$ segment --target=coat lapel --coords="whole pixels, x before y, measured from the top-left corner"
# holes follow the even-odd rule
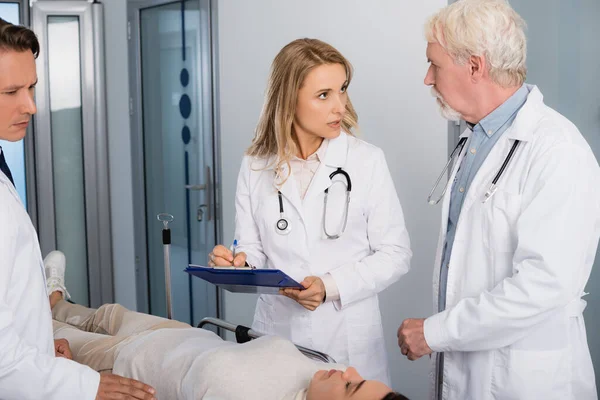
[[[344,131],[338,137],[329,141],[324,159],[317,170],[304,198],[305,201],[320,195],[332,184],[329,175],[339,167],[343,167],[346,163],[348,142],[347,134]],[[282,176],[288,179],[280,186],[273,170],[273,185],[276,190],[279,190],[284,198],[284,212],[291,212],[287,209],[286,201],[296,210],[303,224],[306,224],[305,216],[303,210],[303,202],[300,196],[296,181],[290,170],[289,165],[282,165]],[[276,161],[273,155],[267,165],[274,166]]]
[[[447,183],[447,188],[442,204],[442,239],[441,242],[443,250],[443,244],[445,241],[447,230],[449,214],[450,201],[453,183],[463,159],[466,153],[468,146],[470,138],[471,132],[468,128],[460,135],[460,139],[467,138],[467,141],[463,147],[460,153],[456,162],[452,166],[451,174]]]
[[[287,178],[283,184],[284,185],[279,185],[279,181],[276,177],[273,170],[273,184],[274,188],[282,193],[284,204],[283,203],[284,213],[288,213],[292,211],[287,208],[286,200],[296,211],[303,222],[304,219],[301,200],[295,179],[290,170],[289,165],[282,165],[282,177]]]
[[[8,188],[10,192],[17,201],[21,204],[22,204],[21,198],[20,197],[15,187],[5,174],[0,174],[0,184],[5,184]]]
[[[311,199],[323,193],[325,189],[329,188],[332,182],[328,176],[338,168],[342,168],[345,167],[348,150],[348,141],[347,134],[342,131],[338,137],[329,141],[325,156],[315,174],[305,196],[305,200]]]
[[[483,163],[472,180],[460,212],[460,215],[458,224],[460,224],[460,220],[467,215],[470,209],[477,200],[482,201],[485,193],[489,188],[496,173],[500,168],[504,159],[509,150],[507,147],[507,138],[506,136],[499,139],[485,159]],[[514,140],[510,140],[510,144],[511,146]]]
[[[474,177],[462,207],[459,222],[467,213],[476,201],[482,201],[485,193],[490,186],[495,176],[501,167],[515,141],[518,140],[522,142],[517,149],[517,153],[521,150],[523,145],[531,140],[533,133],[533,128],[538,122],[541,115],[537,112],[539,104],[541,104],[543,98],[540,91],[534,86],[529,86],[530,93],[526,102],[519,111],[513,123],[493,147]],[[502,176],[497,184],[502,185]],[[513,159],[518,156],[515,152]],[[505,169],[503,176],[508,173]],[[510,164],[506,167],[511,168]]]

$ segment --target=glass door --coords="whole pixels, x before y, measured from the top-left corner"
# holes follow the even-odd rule
[[[136,233],[145,238],[136,250],[140,269],[146,271],[146,277],[139,273],[138,280],[146,280],[140,286],[147,286],[148,311],[152,314],[166,316],[166,306],[163,249],[161,234],[162,223],[157,220],[157,213],[169,213],[175,217],[170,225],[172,238],[171,253],[171,274],[173,318],[195,324],[203,317],[217,315],[216,287],[197,278],[193,278],[183,271],[189,263],[205,263],[209,252],[215,244],[215,223],[212,110],[212,86],[210,34],[208,2],[189,0],[168,3],[140,2],[132,7],[133,20],[132,31],[136,33],[135,43],[140,87],[131,92],[137,93],[134,110],[134,131],[137,135],[133,146],[139,149],[137,173],[143,185],[139,191],[144,197],[136,199],[136,204],[145,205],[145,210],[137,214]]]

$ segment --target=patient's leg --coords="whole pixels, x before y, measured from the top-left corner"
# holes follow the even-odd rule
[[[189,328],[190,326],[186,324],[128,310],[118,304],[108,304],[102,306],[97,310],[69,303],[64,300],[64,296],[67,292],[64,277],[66,262],[64,254],[58,251],[53,251],[44,258],[47,281],[47,290],[49,294],[49,300],[54,320],[67,323],[80,329],[89,332],[101,333],[111,335],[127,336],[149,330],[154,330],[160,328]]]
[[[190,325],[177,321],[170,320],[152,315],[140,313],[128,310],[119,304],[107,304],[103,305],[98,309],[93,309],[61,300],[53,302],[51,297],[52,316],[54,320],[66,323],[87,332],[100,333],[115,336],[128,336],[150,330],[154,330],[164,328],[190,328]],[[52,295],[56,293],[63,295],[59,292],[54,292]]]
[[[53,329],[55,339],[68,339],[74,361],[86,365],[99,372],[111,372],[114,364],[118,349],[120,344],[125,342],[129,339],[121,336],[117,337],[97,333],[85,332],[71,325],[61,322],[53,321]]]

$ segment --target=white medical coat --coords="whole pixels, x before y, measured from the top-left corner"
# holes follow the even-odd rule
[[[412,254],[402,211],[383,152],[378,148],[342,132],[339,137],[329,142],[326,153],[302,201],[294,178],[290,175],[280,189],[283,196],[284,213],[292,228],[287,236],[276,232],[276,222],[280,217],[276,180],[273,165],[274,159],[266,160],[245,157],[239,174],[236,198],[236,238],[239,244],[238,251],[247,253],[247,261],[255,266],[280,269],[299,282],[307,276],[322,276],[328,273],[335,279],[341,299],[324,303],[312,313],[290,298],[278,295],[261,295],[257,302],[253,325],[254,330],[287,338],[298,344],[328,353],[339,363],[354,366],[366,379],[378,379],[389,384],[389,375],[377,294],[407,272]],[[342,236],[336,240],[326,239],[323,228],[324,190],[332,185],[329,175],[340,166],[351,176],[352,187],[347,226]],[[344,185],[336,184],[329,191],[327,214],[328,233],[332,234],[340,231],[345,201]],[[332,179],[346,182],[339,173]],[[288,176],[287,166],[282,176]]]
[[[66,359],[55,357],[51,314],[45,282],[44,269],[36,232],[12,184],[4,174],[0,171],[0,384],[0,399],[5,400],[69,400],[95,399],[100,379],[99,374],[88,367]]]
[[[445,353],[442,398],[455,400],[516,399],[597,399],[594,375],[582,313],[586,303],[581,298],[593,264],[600,232],[600,170],[591,149],[573,124],[543,103],[543,96],[536,86],[528,86],[530,93],[512,126],[500,138],[475,176],[461,210],[448,271],[446,310],[425,320],[425,338],[432,350]],[[446,194],[443,205],[442,222],[434,274],[434,303],[437,307],[441,258],[446,235],[450,195]],[[499,182],[496,194],[484,204],[482,200],[516,138],[522,141]],[[432,376],[432,392],[436,385],[435,367]],[[460,160],[453,169],[451,180],[455,177]],[[469,147],[468,142],[461,155],[461,160]]]

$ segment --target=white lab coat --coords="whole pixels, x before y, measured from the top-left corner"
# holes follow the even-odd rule
[[[254,317],[253,330],[288,338],[297,344],[328,353],[339,363],[354,366],[366,379],[378,379],[389,384],[389,375],[377,294],[396,281],[409,270],[411,251],[402,211],[383,152],[378,148],[342,132],[339,137],[329,142],[324,160],[319,167],[302,201],[294,177],[290,176],[281,188],[285,215],[292,227],[291,232],[284,236],[277,233],[275,226],[280,215],[273,161],[245,157],[239,174],[236,198],[236,236],[239,252],[246,252],[249,263],[261,267],[281,269],[300,283],[306,276],[321,276],[330,273],[339,288],[340,300],[327,301],[312,312],[287,297],[278,295],[261,295],[258,300]],[[324,192],[332,183],[328,175],[340,166],[351,176],[352,187],[347,227],[341,238],[334,240],[326,239],[323,228]],[[327,218],[329,234],[338,233],[345,204],[345,192],[342,184],[335,184],[329,191]],[[344,181],[340,174],[333,179]]]
[[[586,303],[581,298],[593,264],[600,232],[600,170],[591,149],[573,124],[543,103],[543,96],[536,86],[528,86],[530,93],[512,126],[505,132],[491,151],[472,182],[459,218],[448,271],[446,310],[425,320],[425,338],[432,350],[445,352],[442,398],[455,400],[562,399],[597,399],[594,372],[589,352],[582,313]],[[446,194],[443,205],[442,222],[434,274],[434,302],[437,306],[441,258],[446,235],[450,195]],[[498,190],[488,202],[481,202],[516,138],[522,141],[498,184]],[[435,368],[431,388],[435,391]],[[452,181],[457,171],[458,161],[451,176]],[[467,141],[461,159],[469,147]]]
[[[20,201],[16,191],[6,176],[0,171],[0,267],[0,399],[5,400],[55,400],[71,400],[95,399],[99,383],[99,374],[88,367],[76,363],[63,358],[55,358],[51,314],[45,283],[44,269],[36,233],[28,215]]]

